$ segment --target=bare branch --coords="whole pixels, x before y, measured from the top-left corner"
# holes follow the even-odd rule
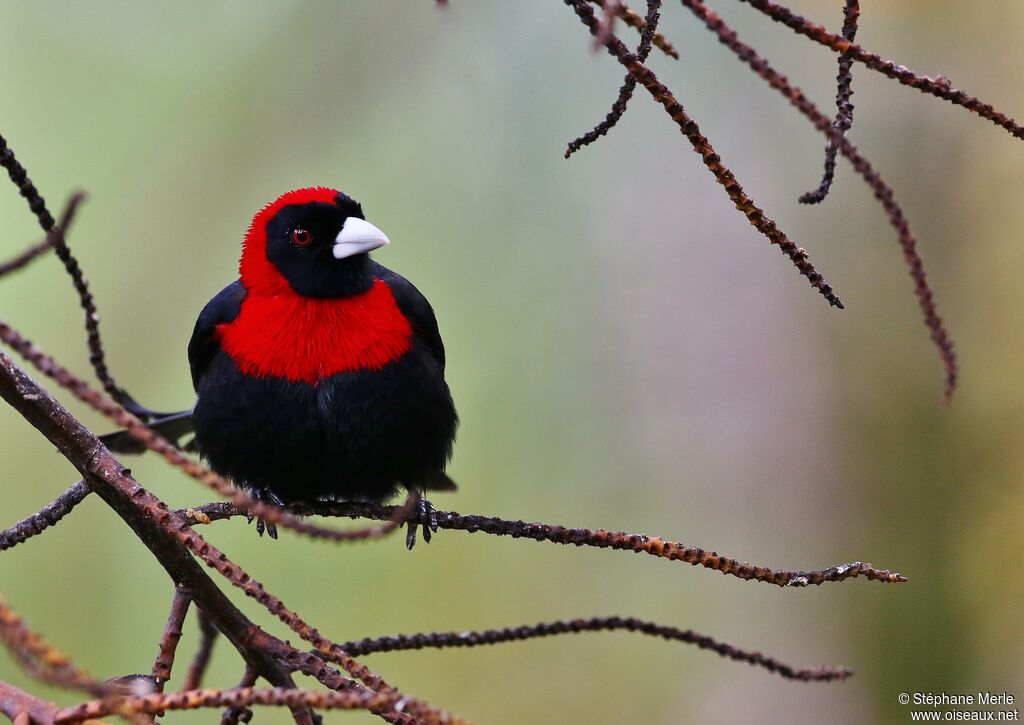
[[[448,632],[436,632],[369,638],[342,644],[342,648],[354,656],[396,651],[471,647],[575,633],[623,630],[690,644],[715,652],[724,657],[761,667],[788,679],[804,681],[824,681],[841,680],[852,676],[853,671],[847,668],[825,666],[809,668],[794,668],[759,652],[747,651],[690,630],[684,630],[626,617],[613,616],[570,620],[507,628],[478,631]]]
[[[0,712],[11,720],[14,725],[51,725],[58,711],[58,707],[53,703],[33,696],[5,682],[0,681]]]
[[[387,695],[369,692],[349,692],[313,691],[289,688],[233,688],[229,689],[213,689],[112,698],[107,700],[96,700],[60,710],[53,721],[59,725],[80,722],[84,720],[112,715],[124,715],[140,713],[155,714],[164,711],[208,708],[261,706],[282,706],[298,709],[310,708],[351,710],[360,709],[377,709],[387,705]]]
[[[837,91],[836,101],[837,111],[834,124],[835,131],[845,134],[852,126],[854,106],[850,100],[852,96],[852,69],[853,58],[847,53],[843,53],[838,60]],[[823,177],[818,188],[801,196],[799,202],[806,204],[820,203],[826,197],[833,182],[838,148],[830,138],[826,145]],[[846,0],[844,7],[843,37],[850,42],[854,41],[858,27],[858,22],[860,11],[859,0]]]
[[[57,523],[90,494],[91,490],[84,481],[80,480],[50,503],[45,506],[38,512],[4,530],[0,530],[0,551],[11,548],[40,533]]]
[[[57,235],[66,232],[70,227],[76,214],[78,207],[85,197],[83,193],[76,193],[70,197],[57,225],[49,230],[42,241],[27,248],[26,250],[0,265],[0,278],[19,270],[26,266],[44,253],[52,249]]]
[[[152,676],[155,681],[158,692],[163,692],[166,682],[170,679],[178,643],[182,635],[182,627],[192,600],[192,595],[188,590],[181,587],[176,587],[166,625],[160,641],[158,654],[152,669]]]
[[[567,527],[473,515],[463,515],[456,512],[436,511],[439,528],[475,532],[569,545],[632,551],[670,560],[677,560],[739,578],[782,586],[800,587],[861,577],[885,583],[904,583],[908,579],[900,574],[857,561],[809,571],[778,570],[750,564],[703,549],[643,534]],[[394,515],[394,507],[358,502],[338,502],[296,507],[295,511],[308,515],[345,516],[387,520]],[[213,504],[195,508],[212,520],[242,513],[223,504]]]

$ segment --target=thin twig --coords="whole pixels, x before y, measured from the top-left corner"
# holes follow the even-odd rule
[[[715,652],[723,657],[752,664],[789,679],[807,682],[841,680],[852,676],[853,671],[845,667],[822,666],[809,668],[795,668],[757,651],[747,651],[690,630],[685,630],[627,617],[612,616],[569,620],[506,628],[477,631],[445,632],[434,632],[370,638],[343,643],[341,647],[354,656],[396,651],[471,647],[575,633],[623,630],[695,645],[699,648]]]
[[[628,72],[607,116],[590,131],[570,142],[565,153],[566,160],[574,153],[605,135],[615,126],[624,114],[636,88],[636,78]],[[660,18],[661,0],[650,0],[636,54],[639,62],[645,62],[652,48],[652,39]],[[599,35],[594,37],[599,46],[604,44],[606,37]],[[614,37],[614,31],[609,31],[607,37]]]
[[[38,512],[4,530],[0,530],[0,551],[11,548],[55,525],[91,493],[91,489],[83,480],[79,480],[53,501],[45,506]]]
[[[180,639],[182,635],[182,629],[192,598],[191,592],[182,587],[176,587],[168,617],[159,645],[158,654],[152,669],[152,676],[155,680],[157,692],[163,692],[166,682],[170,679],[176,651]]]
[[[46,205],[45,200],[28,177],[26,170],[16,159],[6,140],[0,135],[0,165],[7,170],[10,178],[15,184],[35,215],[43,231],[47,233],[49,242],[71,279],[83,311],[90,362],[96,376],[105,391],[114,399],[140,417],[147,418],[163,415],[138,404],[127,392],[117,385],[108,367],[99,326],[100,317],[86,278],[67,244],[63,226],[56,224]],[[76,201],[73,196],[72,201],[77,205],[81,198]]]
[[[84,193],[76,193],[71,196],[66,205],[56,226],[50,229],[42,241],[33,245],[14,257],[0,265],[0,278],[19,270],[26,266],[44,253],[53,249],[54,241],[58,233],[65,233],[70,227],[77,212],[78,207],[85,198]]]
[[[864,578],[885,583],[905,583],[907,578],[898,573],[876,568],[870,564],[857,561],[809,571],[779,570],[747,563],[700,548],[641,534],[617,531],[595,530],[474,515],[463,515],[453,511],[436,511],[438,528],[475,532],[568,545],[632,551],[670,560],[678,560],[742,579],[783,586],[798,587],[841,581],[852,578]],[[323,502],[309,505],[294,505],[293,510],[299,514],[389,520],[395,515],[397,507],[361,502]],[[178,511],[182,515],[196,517],[209,522],[246,514],[244,510],[225,503],[213,503]]]
[[[854,105],[851,101],[852,93],[852,69],[853,59],[849,53],[842,53],[838,60],[836,107],[837,111],[833,126],[840,133],[845,134],[852,127]],[[821,203],[827,195],[834,180],[838,147],[830,138],[826,143],[823,177],[817,189],[806,193],[799,198],[800,203],[809,204]],[[844,6],[844,22],[842,32],[844,38],[852,43],[855,39],[860,11],[859,0],[846,0]]]

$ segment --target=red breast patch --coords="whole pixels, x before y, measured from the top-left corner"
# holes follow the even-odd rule
[[[217,327],[220,344],[244,374],[260,377],[271,376],[313,384],[322,378],[341,372],[379,369],[402,356],[412,347],[412,330],[409,322],[401,312],[388,285],[379,278],[368,291],[352,297],[335,299],[306,298],[295,294],[248,294],[243,301],[239,315],[235,320]]]

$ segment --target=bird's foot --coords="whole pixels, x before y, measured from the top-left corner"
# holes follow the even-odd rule
[[[407,521],[407,531],[406,544],[408,549],[412,550],[416,542],[417,529],[422,527],[424,540],[427,544],[431,541],[432,533],[438,531],[438,525],[436,511],[431,503],[420,493],[416,493],[417,499],[413,510]]]
[[[255,518],[256,522],[256,531],[261,538],[265,533],[272,539],[276,540],[278,537],[278,532],[276,524],[265,521],[263,518],[255,517],[251,512],[246,515],[247,522],[251,524]],[[256,490],[251,493],[254,499],[263,503],[270,504],[282,509],[286,508],[283,500],[278,496],[270,491],[262,490]]]

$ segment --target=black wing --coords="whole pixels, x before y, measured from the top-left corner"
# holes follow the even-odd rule
[[[445,367],[445,352],[434,312],[429,302],[410,281],[389,269],[375,263],[375,275],[390,287],[400,310],[412,324],[415,335],[436,360],[442,373]]]
[[[219,348],[215,333],[216,325],[232,322],[238,316],[246,291],[240,280],[236,280],[220,292],[207,304],[198,317],[188,348],[188,356],[194,389],[198,387],[199,380],[211,360]]]

